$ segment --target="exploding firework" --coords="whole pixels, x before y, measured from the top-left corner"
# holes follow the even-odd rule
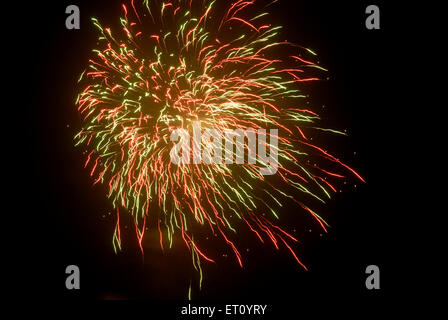
[[[334,183],[345,177],[344,172],[362,180],[356,172],[320,147],[313,144],[310,136],[324,131],[339,132],[317,127],[319,116],[305,105],[304,82],[317,81],[326,70],[316,64],[316,55],[312,50],[278,39],[282,27],[270,25],[268,13],[254,1],[237,0],[230,4],[216,1],[174,0],[167,2],[146,0],[122,5],[123,15],[120,19],[122,30],[116,33],[92,19],[100,34],[98,47],[79,81],[86,85],[78,96],[77,104],[82,120],[82,130],[75,136],[76,144],[85,148],[87,155],[85,165],[94,181],[105,185],[118,217],[112,243],[116,251],[121,249],[120,214],[130,214],[133,218],[140,248],[150,220],[160,234],[160,248],[172,247],[174,236],[180,235],[192,256],[194,268],[200,272],[202,282],[201,259],[213,263],[218,253],[205,250],[197,239],[208,233],[228,245],[240,266],[244,265],[235,233],[251,233],[262,242],[271,241],[276,248],[285,246],[301,266],[306,268],[290,245],[298,240],[280,227],[282,202],[291,200],[306,214],[310,214],[325,232],[327,224],[306,202],[313,198],[324,203],[336,189]],[[199,122],[201,129],[213,129],[225,136],[227,131],[278,129],[276,134],[267,133],[265,138],[278,140],[277,148],[260,138],[257,147],[278,154],[278,166],[275,176],[264,176],[259,172],[267,163],[250,161],[238,164],[224,161],[211,163],[172,163],[170,153],[175,144],[170,138],[177,128],[192,133]],[[193,158],[198,156],[197,150],[210,150],[210,139],[203,139],[189,150]],[[225,157],[234,161],[241,155],[235,150]],[[243,150],[249,150],[249,138],[239,142]],[[211,154],[220,157],[215,149]]]

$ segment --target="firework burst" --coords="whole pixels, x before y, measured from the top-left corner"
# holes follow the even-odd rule
[[[310,135],[324,131],[339,132],[317,127],[318,114],[303,107],[307,96],[303,92],[303,82],[317,81],[325,70],[315,63],[316,55],[313,51],[278,39],[282,27],[270,25],[268,13],[258,9],[254,1],[237,0],[230,4],[215,1],[175,0],[168,2],[146,0],[141,2],[135,1],[122,5],[121,30],[116,33],[92,18],[100,33],[99,44],[79,82],[86,84],[78,96],[77,104],[82,120],[82,130],[75,136],[76,143],[87,150],[86,167],[96,183],[103,183],[118,215],[113,241],[114,250],[121,249],[120,226],[120,211],[132,215],[140,247],[151,218],[160,234],[160,245],[162,249],[172,246],[174,236],[180,235],[193,258],[193,264],[202,276],[201,259],[213,263],[218,253],[207,251],[199,245],[193,229],[216,236],[232,250],[237,262],[242,266],[244,262],[234,233],[250,232],[261,241],[272,241],[276,248],[285,246],[301,266],[306,269],[290,245],[298,240],[279,226],[283,201],[293,201],[326,232],[326,222],[304,202],[312,198],[325,202],[335,190],[334,181],[345,177],[344,171],[362,180],[356,172],[320,147],[311,142]],[[173,131],[180,128],[192,132],[199,121],[202,128],[212,128],[224,134],[227,130],[278,129],[278,169],[275,177],[264,176],[259,173],[264,164],[259,162],[239,165],[222,163],[198,164],[173,164],[169,154],[175,144],[169,139]],[[207,141],[201,141],[202,146],[207,148]]]

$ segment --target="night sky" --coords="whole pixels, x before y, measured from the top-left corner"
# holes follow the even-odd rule
[[[270,244],[262,245],[253,237],[243,236],[244,269],[239,267],[232,255],[217,258],[217,264],[203,264],[205,275],[202,291],[196,291],[194,298],[210,303],[223,300],[235,303],[267,303],[277,312],[294,312],[297,303],[308,307],[307,301],[349,301],[368,304],[372,301],[386,301],[394,295],[399,285],[400,267],[397,263],[400,239],[397,235],[399,221],[405,213],[401,208],[404,197],[396,192],[402,186],[401,173],[396,170],[403,147],[400,143],[402,134],[396,121],[405,108],[396,95],[395,61],[399,55],[393,50],[401,40],[402,26],[391,17],[399,11],[382,1],[375,2],[381,9],[381,30],[367,30],[364,24],[368,2],[283,1],[272,6],[273,23],[283,25],[282,38],[316,50],[321,65],[328,69],[329,80],[306,85],[311,101],[327,126],[347,130],[348,137],[338,138],[330,137],[324,143],[366,179],[367,183],[348,184],[320,211],[332,227],[324,235],[297,207],[286,205],[281,212],[288,223],[299,225],[297,253],[311,271],[305,271],[299,267],[286,249],[277,250]],[[172,250],[161,252],[156,231],[147,233],[144,258],[139,250],[132,221],[124,215],[122,228],[123,248],[121,253],[115,254],[112,245],[112,236],[116,220],[102,185],[93,186],[89,172],[83,168],[85,158],[80,148],[74,147],[73,136],[79,131],[81,122],[74,103],[78,92],[77,79],[86,66],[98,34],[88,19],[93,16],[112,24],[121,14],[121,2],[117,1],[77,1],[35,4],[21,10],[24,22],[15,29],[23,47],[14,54],[14,61],[25,63],[24,71],[13,75],[16,80],[26,73],[26,89],[17,91],[15,97],[24,102],[20,117],[24,123],[18,143],[24,147],[27,155],[13,160],[21,168],[20,179],[12,179],[11,186],[17,197],[14,216],[22,218],[13,225],[19,249],[15,250],[12,268],[23,275],[24,283],[29,283],[26,274],[34,273],[32,289],[18,281],[15,289],[33,299],[56,300],[65,302],[104,299],[146,299],[146,303],[174,315],[186,296],[191,276],[191,259],[179,239]],[[71,264],[79,265],[81,272],[81,290],[70,291],[65,288],[65,267]],[[365,268],[373,263],[381,269],[381,290],[371,291],[365,289]],[[65,29],[65,7],[70,4],[78,5],[81,12],[81,30]]]

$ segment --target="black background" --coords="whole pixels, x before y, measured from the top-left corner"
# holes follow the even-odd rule
[[[270,247],[256,247],[247,254],[245,268],[241,270],[232,259],[224,259],[217,265],[207,266],[203,290],[195,292],[197,298],[211,303],[223,300],[236,304],[249,302],[270,304],[271,314],[298,312],[296,308],[309,308],[311,302],[324,305],[330,302],[375,304],[392,300],[397,293],[403,291],[401,220],[412,213],[402,206],[408,200],[399,192],[405,185],[403,169],[399,159],[405,147],[399,119],[406,106],[401,103],[398,91],[402,74],[399,66],[400,54],[397,49],[403,46],[407,32],[399,22],[400,10],[384,2],[375,1],[381,10],[381,30],[366,30],[365,23],[367,2],[282,1],[273,8],[274,21],[285,26],[283,37],[317,51],[321,65],[329,70],[330,81],[309,87],[313,103],[330,126],[348,130],[349,136],[330,149],[340,155],[366,179],[367,183],[348,186],[330,202],[324,215],[331,225],[328,235],[310,234],[298,252],[311,271],[306,272],[300,269],[286,251],[276,251]],[[11,75],[17,85],[13,100],[21,100],[25,110],[9,122],[20,121],[22,127],[11,126],[17,137],[14,147],[26,152],[12,161],[18,168],[10,181],[13,194],[12,240],[17,246],[10,264],[21,275],[13,280],[19,295],[32,299],[75,301],[94,299],[148,299],[152,301],[180,301],[185,300],[191,273],[188,259],[175,251],[162,253],[154,247],[145,252],[144,262],[130,231],[124,233],[124,251],[116,255],[113,251],[111,240],[115,221],[102,187],[93,187],[88,172],[83,169],[84,158],[80,150],[73,146],[73,138],[80,124],[74,103],[78,89],[76,82],[85,65],[98,35],[88,18],[93,16],[110,20],[121,15],[120,1],[61,1],[57,3],[30,4],[19,10],[22,18],[14,21],[14,40],[11,61],[21,67]],[[81,272],[81,291],[68,291],[65,287],[65,267],[71,264],[79,265]],[[371,291],[365,289],[365,268],[373,263],[381,268],[381,290]],[[65,29],[65,7],[70,4],[79,5],[81,12],[81,30]],[[144,302],[167,313],[168,318],[179,313],[176,302],[161,304]]]

